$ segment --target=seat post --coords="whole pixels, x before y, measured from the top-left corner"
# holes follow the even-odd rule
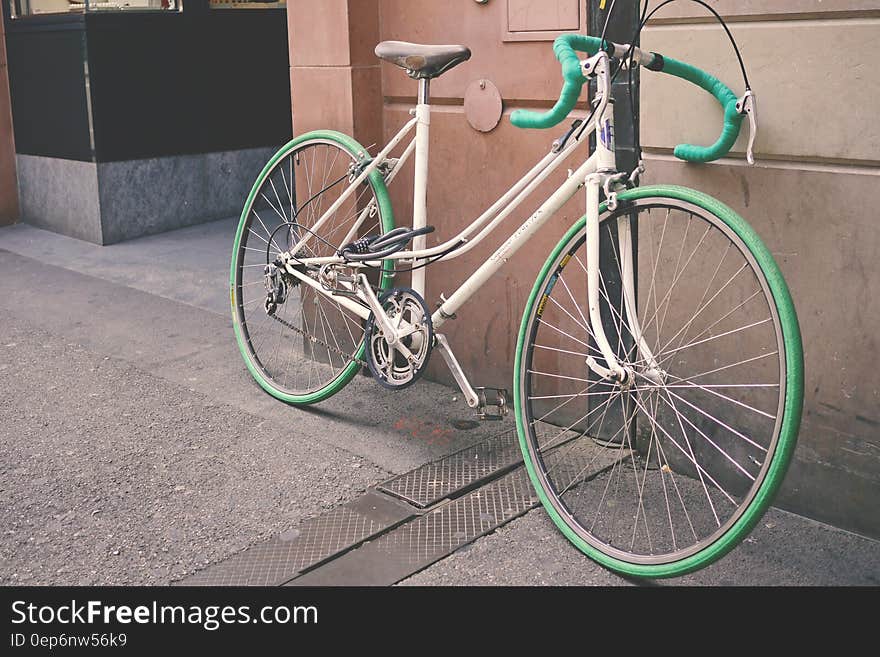
[[[429,104],[430,88],[430,78],[419,78],[418,99],[418,104],[422,104],[426,105]]]
[[[418,102],[415,112],[417,118],[414,181],[413,208],[413,219],[412,224],[414,229],[424,228],[427,224],[427,193],[430,117],[429,95],[430,87],[430,81],[426,78],[419,78]],[[425,267],[412,271],[411,288],[424,298],[425,292]],[[413,239],[413,250],[417,251],[426,248],[426,238],[423,234]]]

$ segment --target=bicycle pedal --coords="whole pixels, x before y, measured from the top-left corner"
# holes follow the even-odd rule
[[[474,390],[477,394],[479,402],[476,411],[477,418],[482,421],[498,421],[503,419],[509,414],[509,392],[505,389],[499,389],[483,387],[475,387]],[[490,408],[495,409],[495,412],[487,412]]]

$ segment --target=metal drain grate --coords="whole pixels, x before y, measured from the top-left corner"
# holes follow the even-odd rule
[[[514,428],[470,447],[392,479],[359,498],[308,521],[294,529],[202,571],[175,584],[207,586],[338,585],[388,585],[400,581],[540,504],[522,462]],[[559,486],[574,488],[607,470],[616,462],[630,458],[628,450],[602,448],[572,431],[569,439],[552,429],[555,447],[544,455],[544,461]],[[426,512],[418,510],[437,505]]]
[[[408,524],[399,531],[391,532],[377,541],[378,547],[388,553],[389,557],[405,563],[410,567],[424,563],[455,550],[459,546],[493,530],[498,526],[534,507],[538,501],[524,471],[518,471],[472,493],[443,506]]]
[[[522,459],[515,427],[502,433],[443,458],[391,479],[378,486],[378,490],[399,498],[419,508],[428,508],[439,501],[465,491],[491,476],[522,463]]]
[[[264,586],[281,585],[304,570],[345,551],[411,517],[414,513],[399,503],[374,493],[368,493],[363,497],[305,522],[298,528],[255,546],[225,561],[210,567],[175,584],[190,586]]]
[[[354,586],[395,584],[537,506],[540,502],[523,466],[470,492],[445,503],[346,554],[292,580],[290,586],[324,586],[333,585]],[[570,440],[561,442],[544,456],[548,468],[555,471],[560,485],[574,488],[609,470],[616,463],[629,458],[628,450],[606,449],[572,432]]]
[[[334,560],[293,580],[288,584],[298,586],[357,585],[390,585],[403,579],[536,506],[539,502],[524,469],[520,468],[468,494],[453,500]]]

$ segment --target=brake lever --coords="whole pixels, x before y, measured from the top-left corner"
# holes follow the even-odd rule
[[[737,101],[736,108],[737,112],[741,114],[748,114],[750,131],[747,148],[747,160],[750,165],[754,165],[755,161],[753,153],[753,147],[755,142],[757,130],[757,122],[756,97],[753,91],[747,90],[743,96]]]

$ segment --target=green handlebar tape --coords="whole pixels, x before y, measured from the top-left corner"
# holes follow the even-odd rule
[[[674,155],[680,159],[692,162],[708,162],[726,156],[738,137],[743,117],[737,110],[737,98],[730,88],[713,76],[695,67],[668,57],[664,57],[662,72],[679,77],[699,86],[713,95],[719,102],[724,110],[724,125],[720,137],[712,146],[706,147],[687,144],[678,144],[674,150]]]
[[[579,59],[576,53],[578,51],[592,55],[599,51],[601,42],[599,38],[575,34],[564,34],[555,40],[553,48],[556,57],[561,64],[564,83],[559,99],[551,110],[545,113],[519,109],[511,113],[511,121],[515,127],[545,129],[553,127],[563,121],[575,106],[583,86],[586,81],[582,73]]]
[[[575,106],[583,86],[586,81],[582,73],[577,52],[582,52],[591,56],[601,49],[601,39],[577,34],[564,34],[555,40],[553,50],[562,67],[564,83],[559,99],[549,112],[544,113],[518,109],[511,114],[511,121],[515,127],[544,129],[553,127],[563,121]],[[743,117],[736,109],[738,99],[726,85],[713,76],[693,66],[664,56],[662,72],[679,77],[699,86],[710,93],[719,101],[724,111],[724,126],[718,140],[712,146],[706,147],[687,144],[675,146],[674,155],[683,160],[693,162],[708,162],[722,157],[728,153],[738,137]],[[611,56],[614,51],[613,44],[606,42],[605,49]]]

